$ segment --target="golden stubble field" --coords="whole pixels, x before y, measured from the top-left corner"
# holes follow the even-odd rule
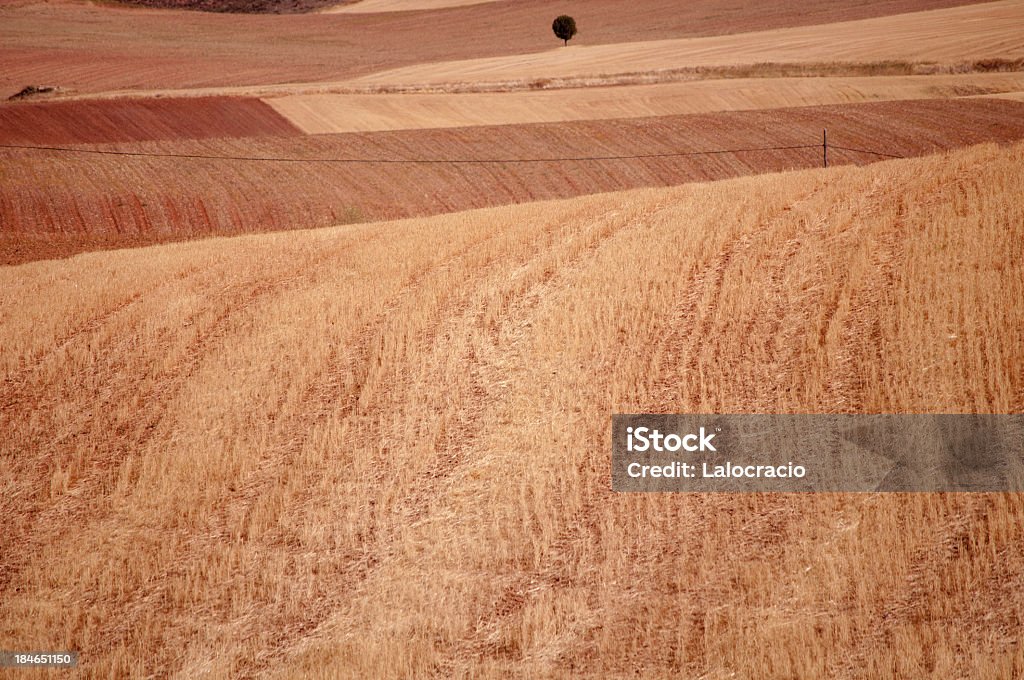
[[[551,37],[548,1],[366,0],[330,14],[240,16],[129,8],[67,0],[12,0],[0,5],[0,94],[32,84],[57,86],[50,96],[0,107],[0,142],[67,149],[4,148],[0,156],[0,311],[0,649],[78,649],[81,677],[452,678],[1024,678],[1024,503],[1018,494],[627,495],[610,492],[610,420],[613,412],[1024,412],[1024,153],[1021,110],[1024,3],[909,0],[773,2],[567,0],[582,32],[566,49]],[[832,165],[875,161],[865,149],[920,158],[818,170],[821,128],[829,128]],[[519,163],[517,159],[647,154],[656,157]],[[390,160],[463,159],[487,164],[394,163]],[[83,251],[188,239],[194,241],[104,252]],[[657,154],[732,149],[714,156]]]
[[[1024,71],[1020,72],[925,75],[728,78],[650,84],[508,92],[337,94],[299,94],[264,98],[265,102],[300,130],[309,134],[323,134],[408,129],[423,129],[677,115],[900,100],[951,99],[968,96],[1018,96],[1024,93]]]
[[[615,495],[609,489],[609,427],[613,412],[1024,412],[1024,147],[987,145],[940,156],[496,208],[416,220],[194,242],[0,268],[0,454],[6,469],[0,501],[0,641],[6,647],[79,649],[83,676],[262,677],[938,677],[1011,678],[1023,674],[1024,504],[1017,495]]]

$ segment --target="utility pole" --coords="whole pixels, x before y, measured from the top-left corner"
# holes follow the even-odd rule
[[[827,135],[827,129],[823,129],[823,165],[826,169],[828,166],[828,158]]]

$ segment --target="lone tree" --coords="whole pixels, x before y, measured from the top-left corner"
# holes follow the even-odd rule
[[[561,15],[556,18],[552,25],[553,32],[558,38],[563,40],[566,46],[571,38],[576,35],[577,29],[575,21],[571,16],[565,15]]]

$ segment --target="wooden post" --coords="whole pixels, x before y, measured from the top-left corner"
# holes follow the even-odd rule
[[[826,169],[828,166],[828,158],[827,135],[827,129],[823,129],[823,165]]]

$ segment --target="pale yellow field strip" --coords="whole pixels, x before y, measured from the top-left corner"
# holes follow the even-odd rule
[[[375,13],[438,9],[495,2],[500,0],[364,0],[353,4],[341,5],[324,10],[323,13]]]
[[[392,85],[407,84],[509,81],[550,77],[575,77],[591,75],[655,71],[688,67],[717,66],[764,63],[857,62],[887,60],[954,62],[986,58],[1024,58],[1024,0],[1005,0],[996,2],[862,20],[731,35],[589,46],[572,45],[532,54],[431,63],[390,70],[357,79],[353,83]]]
[[[621,118],[848,103],[885,100],[945,98],[1024,90],[1024,73],[961,74],[957,75],[737,79],[565,90],[452,94],[326,94],[292,95],[263,100],[306,133],[314,134],[568,121],[575,120]]]

